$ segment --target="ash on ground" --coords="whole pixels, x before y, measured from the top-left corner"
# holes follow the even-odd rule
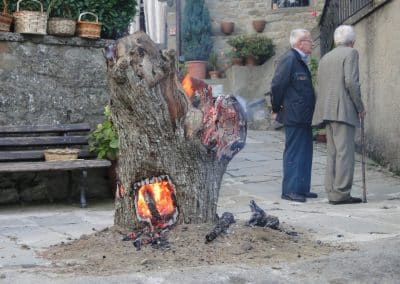
[[[270,228],[244,226],[244,222],[239,221],[229,227],[226,233],[222,234],[211,243],[205,244],[204,239],[214,224],[184,224],[173,227],[168,233],[169,249],[158,249],[151,246],[144,246],[138,252],[131,241],[122,241],[123,236],[129,233],[115,226],[89,235],[83,235],[78,239],[68,243],[64,243],[52,246],[45,251],[40,252],[40,256],[50,260],[53,264],[47,268],[56,273],[97,274],[109,275],[118,272],[135,272],[167,269],[171,267],[183,268],[187,267],[221,265],[226,264],[269,265],[278,266],[283,262],[292,262],[301,259],[310,259],[329,254],[334,251],[347,250],[343,247],[335,247],[310,238],[307,234],[285,224],[281,224],[281,230],[274,230]]]

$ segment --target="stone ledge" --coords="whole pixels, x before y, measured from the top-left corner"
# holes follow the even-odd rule
[[[111,44],[115,43],[115,40],[107,39],[88,39],[77,37],[62,37],[46,35],[33,35],[23,34],[8,32],[0,32],[0,41],[24,42],[29,41],[37,44],[58,45],[62,45],[84,47],[103,48]]]

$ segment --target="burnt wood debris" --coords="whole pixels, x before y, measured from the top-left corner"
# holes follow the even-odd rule
[[[137,213],[135,201],[138,193],[132,185],[140,181],[149,180],[153,177],[168,176],[174,191],[178,215],[175,223],[206,223],[215,221],[218,197],[222,178],[228,164],[235,154],[244,147],[247,133],[246,115],[236,99],[231,96],[221,96],[214,98],[212,94],[212,88],[203,82],[192,83],[188,89],[184,90],[177,76],[174,51],[161,51],[153,41],[144,32],[138,32],[132,35],[119,39],[116,45],[108,48],[104,53],[106,57],[110,90],[110,102],[111,118],[118,132],[120,147],[117,172],[119,183],[115,204],[116,210],[114,224],[127,228],[141,228],[145,225]],[[145,197],[156,220],[157,218],[157,203],[154,207],[155,196],[148,192]],[[190,97],[187,90],[191,93]]]
[[[252,226],[267,227],[274,229],[279,229],[279,219],[276,217],[271,215],[267,215],[266,212],[257,205],[254,200],[251,200],[249,205],[251,210],[252,214],[249,221],[246,223],[248,226]]]
[[[233,214],[229,212],[224,212],[220,218],[219,219],[217,214],[217,216],[218,220],[214,228],[206,235],[205,240],[206,238],[205,243],[208,243],[212,241],[227,230],[231,224],[235,223],[235,220]]]

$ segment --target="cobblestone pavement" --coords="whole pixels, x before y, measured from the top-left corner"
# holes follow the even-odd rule
[[[347,205],[329,205],[323,187],[326,153],[325,144],[315,144],[313,165],[312,190],[320,196],[316,199],[308,199],[305,204],[280,199],[282,172],[283,133],[279,131],[249,131],[246,147],[232,160],[224,177],[220,194],[218,212],[230,211],[239,219],[246,220],[250,217],[249,201],[253,199],[270,214],[277,216],[281,222],[306,230],[317,240],[334,243],[356,243],[360,250],[342,255],[333,255],[313,261],[303,261],[293,264],[283,265],[279,270],[269,267],[230,266],[226,265],[179,270],[175,268],[150,275],[143,273],[101,277],[94,276],[69,278],[69,275],[60,276],[32,273],[29,269],[38,265],[47,265],[46,261],[36,257],[34,251],[57,243],[64,242],[109,226],[113,224],[113,202],[91,204],[88,209],[80,209],[72,206],[50,205],[0,208],[0,283],[142,283],[348,283],[399,283],[400,271],[400,179],[371,161],[367,161],[367,175],[368,203]],[[354,187],[352,191],[352,196],[361,196],[362,186],[360,157],[357,156]]]

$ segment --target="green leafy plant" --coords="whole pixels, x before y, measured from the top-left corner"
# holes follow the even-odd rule
[[[71,0],[51,0],[48,2],[47,11],[48,15],[52,17],[60,17],[64,18],[75,19],[78,17],[79,9],[80,8],[77,1]]]
[[[312,56],[310,59],[310,65],[309,63],[310,71],[312,79],[313,86],[315,87],[317,83],[317,75],[318,65],[319,63],[317,58]]]
[[[274,46],[272,40],[268,37],[256,34],[252,34],[250,35],[240,35],[232,38],[227,41],[228,44],[232,46],[235,53],[235,55],[240,55],[240,57],[254,56],[257,59],[262,63],[264,62],[274,55]]]
[[[186,61],[197,60],[207,60],[211,51],[213,44],[211,38],[211,21],[208,9],[205,5],[203,0],[187,0],[184,8],[182,26],[182,50]]]
[[[209,57],[208,60],[209,65],[212,71],[217,71],[218,69],[218,54],[214,52],[211,52]]]
[[[129,25],[136,13],[137,0],[41,0],[45,11],[48,10],[50,2],[54,2],[50,6],[50,14],[54,17],[64,17],[78,19],[79,13],[86,12],[92,12],[96,14],[102,24],[102,37],[115,39],[124,35],[127,31]],[[26,10],[39,11],[40,6],[37,2],[26,0],[20,3],[20,10]],[[16,5],[17,1],[13,1],[10,5],[10,11],[16,11]]]
[[[102,159],[106,158],[110,160],[115,160],[118,158],[119,146],[118,134],[111,120],[110,115],[110,107],[106,105],[104,113],[106,117],[105,121],[97,126],[96,130],[91,133],[88,140],[89,144],[89,151],[97,153],[97,158]]]

